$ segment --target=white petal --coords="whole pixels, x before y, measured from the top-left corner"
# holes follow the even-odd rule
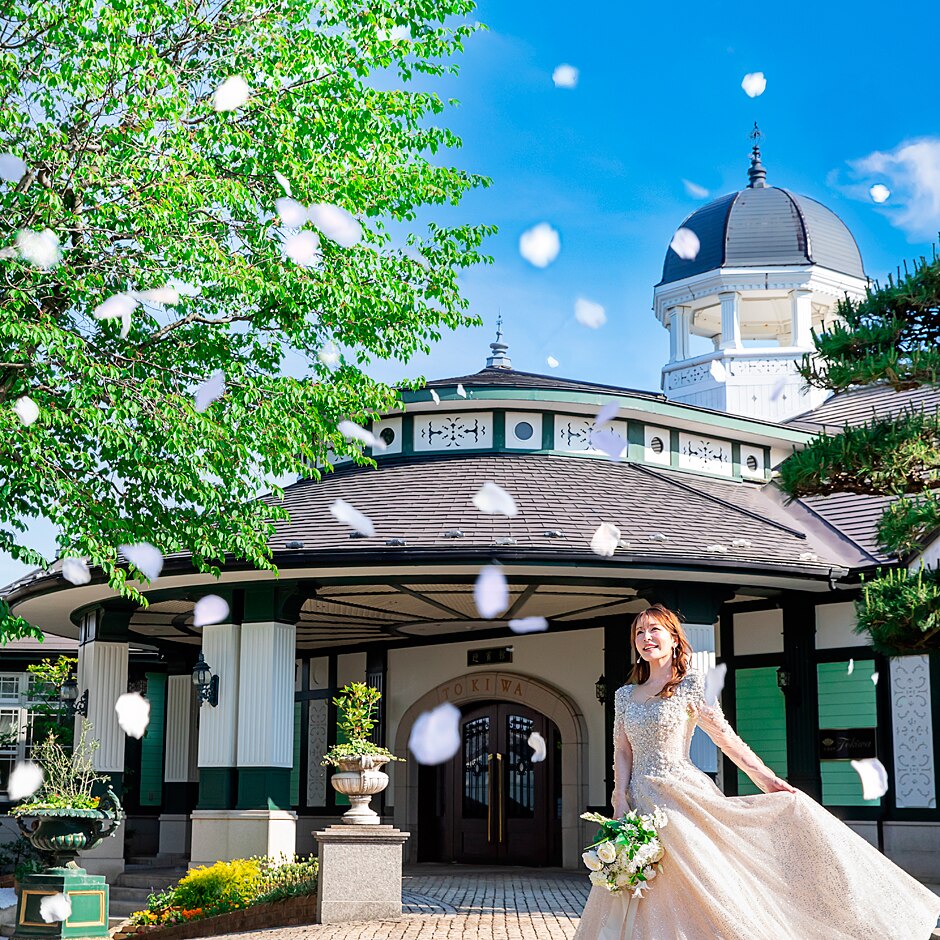
[[[40,916],[45,923],[65,922],[71,914],[72,907],[70,898],[62,892],[42,897],[40,901]]]
[[[546,361],[550,368],[557,368],[560,363],[554,356],[548,355]]]
[[[123,292],[111,296],[95,307],[93,311],[94,318],[99,320],[118,319],[127,319],[138,304],[138,300],[133,294]]]
[[[345,209],[338,206],[326,203],[315,203],[310,206],[308,214],[311,221],[324,235],[344,248],[352,247],[360,242],[362,235],[362,227],[352,214]]]
[[[627,448],[627,442],[617,433],[607,429],[591,431],[590,441],[593,448],[606,454],[613,460],[618,461],[625,455]]]
[[[212,594],[201,597],[194,606],[194,617],[193,622],[194,628],[224,622],[228,616],[230,611],[228,601],[217,595]]]
[[[319,236],[315,232],[308,230],[304,230],[287,237],[283,242],[282,249],[285,255],[301,267],[311,267],[319,264],[322,258]]]
[[[62,575],[64,579],[75,585],[83,585],[89,583],[91,579],[91,574],[87,565],[83,559],[71,557],[64,559],[62,566]]]
[[[891,191],[884,184],[875,184],[870,188],[869,193],[874,202],[880,204],[885,202],[891,196]]]
[[[181,291],[175,286],[168,284],[159,288],[154,288],[136,292],[134,295],[139,301],[164,306],[173,306],[179,303]]]
[[[346,525],[367,537],[373,537],[375,533],[374,525],[369,517],[358,510],[345,500],[337,498],[330,507],[330,512],[338,522]]]
[[[34,794],[43,783],[44,775],[41,767],[31,761],[16,762],[8,780],[7,794],[10,802],[17,802]]]
[[[706,199],[709,195],[709,190],[692,181],[683,178],[682,182],[688,195],[696,199]]]
[[[456,393],[458,396],[466,399],[468,396],[464,386],[459,382],[456,389]]]
[[[713,553],[722,554],[726,554],[728,551],[727,547],[721,544],[715,543],[717,544],[711,544],[706,546],[706,551]]]
[[[479,511],[488,514],[499,514],[514,518],[518,513],[518,509],[514,499],[508,492],[493,482],[485,482],[472,498],[473,503]]]
[[[700,241],[697,235],[691,230],[682,226],[676,232],[670,244],[670,247],[678,257],[684,260],[694,260],[698,255],[700,248]]]
[[[799,560],[806,562],[814,562],[818,561],[818,557],[815,553],[811,552],[804,552],[799,555]]]
[[[340,363],[340,353],[336,344],[332,341],[328,341],[318,351],[317,356],[320,362],[330,368],[334,368]]]
[[[519,242],[519,250],[523,258],[536,267],[544,268],[557,258],[560,251],[560,238],[558,232],[547,223],[543,222],[524,232],[521,236]]]
[[[205,412],[211,404],[223,396],[226,388],[225,373],[218,371],[213,374],[196,389],[194,409],[199,413]]]
[[[594,329],[598,328],[606,323],[606,314],[603,306],[584,298],[578,298],[575,303],[575,317],[578,322],[587,327]]]
[[[0,179],[13,183],[18,183],[26,173],[27,169],[27,165],[23,160],[11,153],[7,152],[0,154]]]
[[[378,438],[369,430],[360,426],[354,422],[349,420],[342,420],[337,426],[337,430],[345,437],[350,440],[357,440],[367,445],[380,450],[387,449],[385,442]]]
[[[14,411],[23,425],[27,427],[31,425],[38,419],[39,413],[39,409],[35,402],[28,396],[25,395],[18,398],[14,405]]]
[[[246,81],[240,76],[235,75],[228,78],[215,90],[213,100],[214,109],[218,112],[222,112],[235,110],[244,105],[250,97],[251,91]]]
[[[57,235],[50,229],[45,229],[41,232],[25,229],[18,231],[16,239],[16,246],[22,258],[40,269],[49,270],[61,262],[62,258],[62,253]]]
[[[487,565],[481,569],[474,586],[474,601],[480,616],[486,619],[493,619],[507,610],[510,604],[508,586],[506,579],[500,566],[496,565]]]
[[[136,692],[122,694],[118,699],[115,705],[119,726],[129,736],[136,739],[142,738],[149,723],[151,706],[149,701]]]
[[[280,197],[275,202],[275,206],[281,221],[284,226],[291,228],[299,228],[306,223],[308,216],[306,208],[300,203],[289,197]]]
[[[284,175],[277,171],[274,171],[275,180],[280,184],[287,196],[291,196],[292,195],[290,182]]]
[[[767,83],[763,72],[758,72],[745,74],[741,86],[747,95],[752,98],[759,96],[765,91]]]
[[[429,389],[430,395],[436,406],[440,404],[440,398],[436,390],[432,388],[433,389]]]
[[[742,549],[749,549],[753,546],[750,540],[746,538],[734,538],[731,543],[732,547]]]
[[[533,763],[544,761],[547,755],[547,747],[544,737],[538,732],[532,732],[526,741],[534,753],[531,759]]]
[[[667,537],[664,534],[657,532],[651,533],[648,537],[649,541],[661,543],[668,541]]]
[[[620,407],[619,402],[615,401],[609,401],[602,406],[597,413],[594,420],[594,427],[598,428],[615,418],[619,411]]]
[[[612,524],[604,522],[600,525],[594,533],[591,542],[591,550],[596,554],[603,557],[609,557],[613,556],[621,540],[621,534],[619,528]]]
[[[727,671],[727,665],[723,663],[708,670],[705,677],[704,688],[704,696],[706,704],[713,707],[717,702],[725,683],[725,678]]]
[[[860,760],[851,760],[851,765],[858,775],[861,781],[863,789],[863,800],[878,799],[886,794],[888,787],[888,776],[884,765],[876,758],[868,758]]]
[[[460,710],[448,701],[432,710],[421,714],[412,727],[408,746],[418,763],[426,765],[435,765],[443,763],[453,757],[460,748]]]
[[[872,683],[877,686],[879,679],[879,672],[875,671],[870,676]]]
[[[554,69],[552,77],[555,87],[564,88],[576,88],[579,76],[579,71],[576,67],[566,64],[561,64]]]
[[[163,557],[161,552],[150,543],[137,543],[120,545],[119,549],[126,559],[135,566],[142,575],[152,582],[158,579],[163,566]]]
[[[538,632],[545,632],[548,628],[548,622],[544,616],[530,616],[527,617],[509,620],[508,625],[511,631],[517,634],[524,634]]]
[[[852,675],[854,671],[854,658],[851,658],[848,663],[847,674]]]

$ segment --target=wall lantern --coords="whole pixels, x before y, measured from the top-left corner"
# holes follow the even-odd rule
[[[606,703],[607,693],[606,679],[604,674],[602,674],[595,683],[595,694],[598,701],[602,706]]]
[[[786,692],[791,686],[791,674],[784,667],[780,667],[776,670],[777,680],[777,684],[781,691]]]
[[[86,689],[79,699],[78,692],[78,685],[75,677],[69,677],[63,684],[60,689],[60,699],[66,709],[67,714],[74,717],[77,713],[87,717],[88,713],[88,690]]]
[[[209,666],[206,662],[202,651],[200,651],[199,658],[192,671],[192,679],[199,695],[200,705],[204,702],[215,708],[218,704],[219,694],[219,676],[212,674]]]

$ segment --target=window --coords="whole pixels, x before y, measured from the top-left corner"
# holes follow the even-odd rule
[[[15,764],[28,758],[32,743],[32,717],[26,707],[35,677],[27,673],[17,674],[0,674],[0,795],[0,799],[5,799],[9,776]]]

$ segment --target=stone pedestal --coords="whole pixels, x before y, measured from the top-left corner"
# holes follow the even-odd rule
[[[402,847],[411,834],[387,825],[335,825],[314,835],[317,841],[319,866],[317,904],[317,922],[324,924],[399,918],[402,912]]]
[[[52,868],[40,874],[26,875],[20,886],[17,909],[17,922],[13,940],[35,940],[39,938],[107,938],[109,922],[109,888],[103,876],[89,874],[81,868]],[[67,895],[71,902],[71,915],[63,922],[46,923],[42,918],[40,911],[42,899],[59,893]]]

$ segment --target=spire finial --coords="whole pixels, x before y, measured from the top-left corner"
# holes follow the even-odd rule
[[[497,325],[496,342],[499,343],[501,339],[502,335],[502,317],[500,312],[497,319]]]
[[[749,181],[748,188],[766,188],[766,171],[761,162],[760,142],[765,138],[760,130],[756,121],[755,121],[753,130],[749,133],[749,138],[754,142],[751,151],[751,164],[748,171],[748,175]]]
[[[491,354],[486,361],[487,368],[494,368],[512,370],[512,364],[508,354],[508,346],[502,342],[502,318],[501,311],[498,315],[497,326],[496,341],[490,344]]]

